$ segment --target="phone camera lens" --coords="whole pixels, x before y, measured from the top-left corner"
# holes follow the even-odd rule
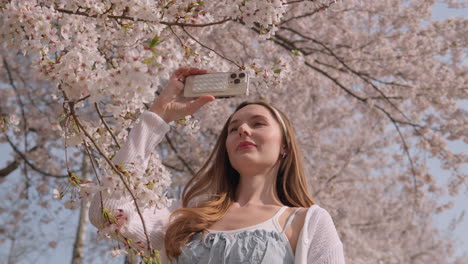
[[[239,78],[244,78],[245,77],[245,73],[239,73]]]
[[[239,84],[240,83],[240,79],[235,79],[234,82],[235,84]]]
[[[233,73],[233,75],[232,73],[230,77],[232,78],[236,78],[237,76],[237,74]]]

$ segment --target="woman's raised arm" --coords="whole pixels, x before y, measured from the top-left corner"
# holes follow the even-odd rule
[[[141,114],[137,123],[132,129],[127,139],[112,161],[116,165],[136,164],[143,167],[136,170],[144,172],[156,146],[161,142],[164,136],[169,130],[169,122],[179,119],[196,111],[208,102],[215,99],[211,96],[205,96],[194,99],[188,99],[183,97],[184,80],[186,76],[206,73],[206,71],[193,68],[179,68],[171,77],[168,84],[151,106],[150,110]],[[90,222],[99,229],[102,234],[112,234],[112,237],[137,250],[147,250],[147,242],[141,218],[136,209],[134,200],[128,192],[124,192],[123,195],[102,192],[96,194],[91,203],[89,211]],[[179,201],[172,201],[171,205],[160,209],[150,208],[144,208],[140,210],[143,217],[152,248],[159,250],[164,254],[164,237],[169,215],[174,210],[180,207]],[[155,194],[148,195],[163,195],[154,190]]]

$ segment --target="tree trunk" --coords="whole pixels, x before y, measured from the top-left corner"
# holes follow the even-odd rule
[[[10,264],[14,264],[15,260],[14,252],[15,242],[16,238],[12,238],[11,241],[9,252],[8,258],[8,262],[6,263]]]
[[[81,199],[81,204],[80,209],[79,220],[77,229],[76,236],[73,248],[73,251],[71,263],[74,264],[80,264],[84,263],[84,249],[86,237],[86,227],[88,219],[88,209],[89,203],[85,199]],[[89,161],[87,155],[83,155],[82,165],[81,170],[81,174],[84,180],[90,180],[90,175],[88,167]]]

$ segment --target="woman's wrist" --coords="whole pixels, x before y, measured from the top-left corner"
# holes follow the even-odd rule
[[[167,123],[170,123],[172,120],[167,116],[165,112],[161,107],[158,107],[154,105],[152,106],[151,106],[149,110],[157,115]]]

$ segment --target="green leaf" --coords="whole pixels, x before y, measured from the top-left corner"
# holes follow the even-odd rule
[[[71,185],[75,187],[79,186],[81,184],[81,180],[74,172],[68,171],[68,180]]]
[[[152,256],[149,256],[143,257],[143,262],[146,264],[160,264],[162,263],[160,257],[160,252],[154,249],[151,255]]]
[[[67,115],[66,113],[62,113],[59,117],[59,121],[63,121],[65,119]]]
[[[153,190],[153,189],[155,185],[154,181],[153,181],[151,182],[150,182],[144,185],[148,188],[148,189]]]
[[[275,69],[272,71],[276,74],[277,74],[281,73],[282,69]]]
[[[182,118],[177,120],[177,123],[181,125],[184,124],[185,124],[186,120],[187,121],[185,117]]]
[[[103,208],[102,211],[102,216],[107,223],[113,224],[117,223],[117,219],[113,216],[109,209]]]
[[[156,34],[150,42],[149,47],[149,48],[153,48],[160,44],[161,43],[159,39],[159,36]]]

